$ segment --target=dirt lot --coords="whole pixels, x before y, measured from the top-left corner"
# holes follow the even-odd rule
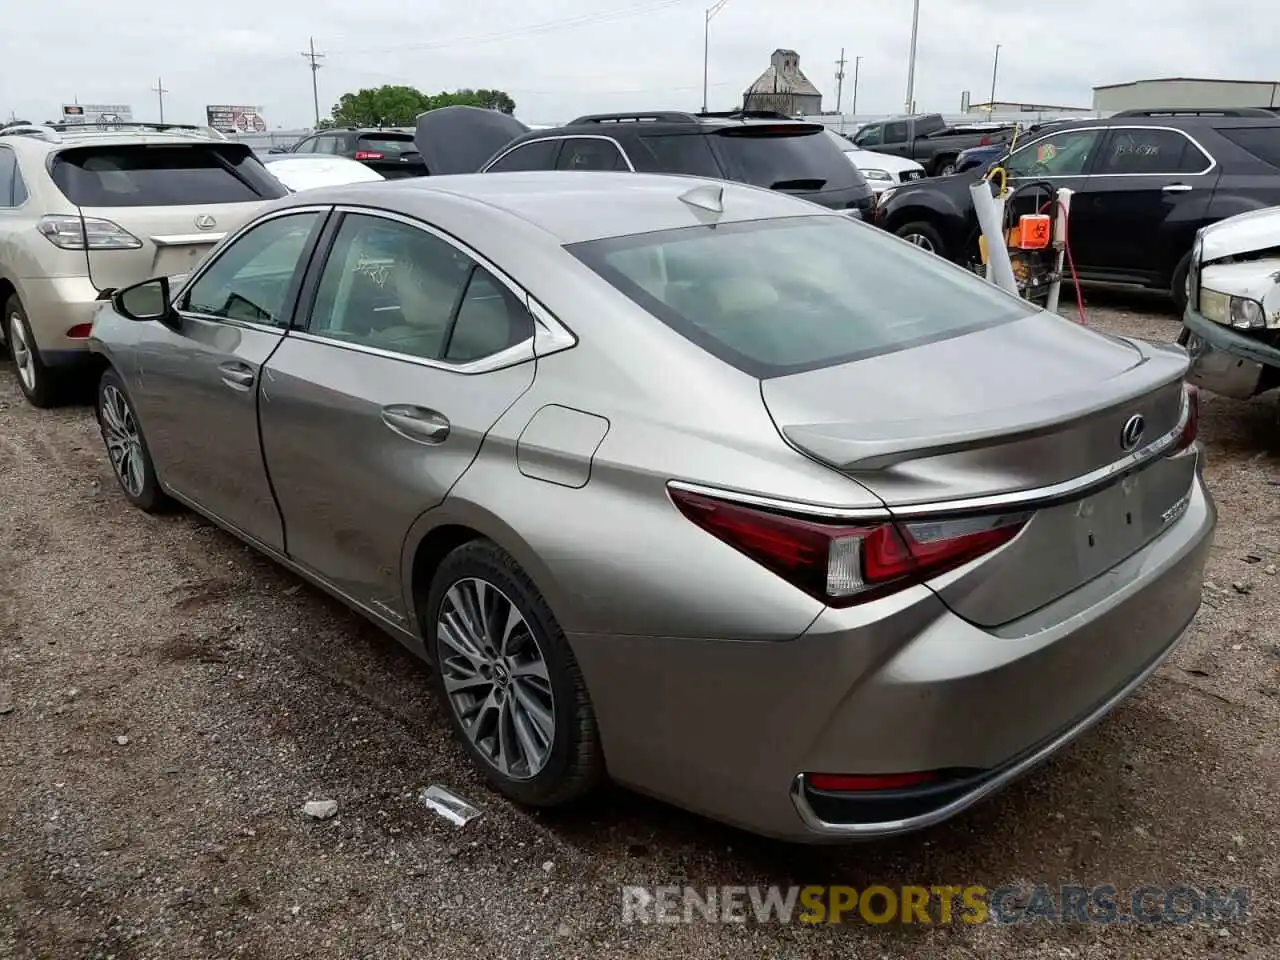
[[[1113,717],[1041,771],[956,821],[922,836],[848,849],[792,849],[756,839],[616,790],[574,816],[530,816],[483,790],[451,742],[420,665],[378,631],[203,521],[185,513],[158,519],[131,510],[119,496],[87,406],[37,413],[22,403],[6,364],[0,364],[0,695],[0,833],[0,958],[153,958],[631,957],[1034,958],[1275,956],[1280,937],[1280,806],[1280,577],[1280,438],[1274,403],[1205,399],[1201,429],[1221,518],[1201,616],[1175,659]],[[878,884],[1112,883],[1121,889],[1183,883],[1251,887],[1249,922],[1113,926],[983,925],[973,926],[623,925],[618,888],[622,884]],[[1171,340],[1178,327],[1157,300],[1091,293],[1090,322],[1110,331]],[[429,782],[450,785],[484,809],[483,817],[460,830],[425,810],[416,796]],[[335,799],[340,813],[324,822],[305,819],[300,808],[310,799]]]

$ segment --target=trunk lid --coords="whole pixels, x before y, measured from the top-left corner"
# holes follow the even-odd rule
[[[107,143],[67,148],[54,157],[52,179],[85,220],[90,241],[85,252],[88,275],[98,290],[115,289],[154,277],[189,273],[219,241],[249,220],[265,201],[288,194],[282,184],[269,174],[249,148],[234,143],[171,140],[158,142]],[[138,241],[129,247],[96,245],[95,233],[104,227],[88,222],[97,220],[115,225]]]
[[[798,450],[848,475],[880,497],[902,523],[953,511],[1031,512],[1030,520],[1014,541],[932,585],[958,614],[983,625],[997,625],[1029,613],[1111,568],[1158,535],[1189,490],[1195,458],[1155,458],[1134,470],[1148,445],[1177,430],[1183,414],[1182,380],[1187,358],[1177,347],[1107,337],[1045,313],[1012,323],[850,363],[762,381],[762,396],[781,434]],[[1002,495],[1072,486],[1083,477],[1093,477],[1090,494],[1039,498],[1029,505],[1002,506]]]

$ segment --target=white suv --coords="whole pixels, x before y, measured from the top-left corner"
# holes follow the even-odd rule
[[[57,403],[77,369],[92,361],[86,343],[96,309],[112,290],[155,276],[186,274],[225,236],[249,219],[266,200],[286,195],[286,188],[268,173],[250,149],[207,128],[166,125],[131,124],[107,130],[69,126],[13,126],[0,130],[0,344],[8,344],[23,393],[32,404],[43,407]]]

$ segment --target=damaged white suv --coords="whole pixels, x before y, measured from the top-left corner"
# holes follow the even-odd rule
[[[1188,302],[1178,343],[1185,345],[1192,359],[1187,381],[1219,395],[1245,400],[1280,386],[1280,207],[1272,207],[1234,216],[1202,229],[1197,235],[1187,279]]]
[[[267,171],[247,146],[232,142],[212,129],[178,125],[130,123],[109,128],[17,125],[0,130],[0,348],[9,347],[21,391],[34,406],[54,405],[77,371],[93,361],[86,344],[95,311],[111,291],[151,277],[187,273],[224,237],[249,219],[266,200],[287,195],[287,189]]]

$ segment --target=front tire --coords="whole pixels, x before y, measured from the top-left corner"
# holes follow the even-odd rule
[[[921,220],[903,225],[896,230],[895,234],[913,245],[942,257],[947,258],[947,252],[945,244],[939,232],[931,225]]]
[[[122,380],[114,370],[109,369],[103,373],[99,384],[96,408],[98,422],[114,473],[122,491],[131,504],[148,513],[161,512],[172,503],[159,484],[148,448]]]
[[[1179,262],[1173,273],[1170,288],[1170,293],[1179,316],[1183,315],[1189,301],[1190,292],[1188,288],[1191,253],[1187,253]]]
[[[14,294],[7,300],[4,310],[5,337],[17,376],[18,385],[29,403],[38,408],[50,408],[58,405],[63,398],[63,384],[60,377],[43,363],[24,308],[19,298]]]
[[[580,668],[560,626],[527,574],[511,557],[489,540],[475,540],[458,547],[443,560],[430,585],[424,623],[427,645],[433,661],[435,683],[456,736],[494,789],[516,802],[535,807],[561,806],[582,798],[604,780],[605,767],[594,711]]]

